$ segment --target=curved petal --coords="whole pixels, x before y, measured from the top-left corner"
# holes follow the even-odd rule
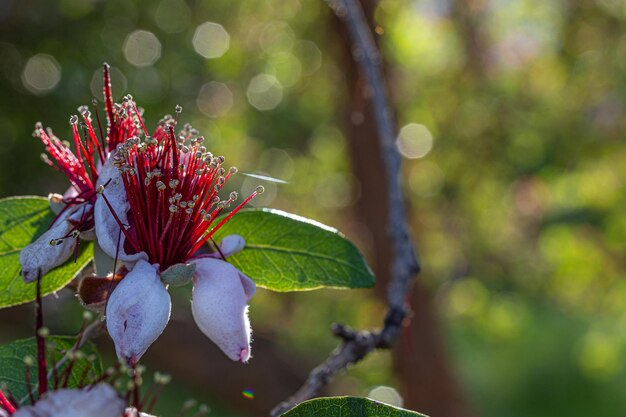
[[[221,260],[209,258],[202,258],[191,261],[196,265],[196,272],[193,280],[194,284],[192,302],[192,310],[194,318],[200,330],[219,346],[228,357],[236,361],[247,362],[250,357],[250,348],[251,330],[248,315],[248,308],[247,303],[254,293],[256,287],[252,281],[230,264]]]
[[[48,230],[35,241],[23,248],[20,253],[19,260],[22,267],[21,275],[26,282],[31,282],[36,280],[38,275],[43,276],[52,269],[62,264],[70,258],[74,250],[77,241],[72,237],[65,238],[70,232],[74,226],[68,220],[78,207],[72,210],[66,210],[53,224],[49,230]]]
[[[71,213],[68,218],[72,222],[75,224],[80,224],[84,222],[89,216],[93,215],[94,206],[90,203],[87,202],[77,206]],[[95,227],[90,229],[80,231],[80,238],[86,240],[93,240],[96,236],[95,231]]]
[[[126,405],[126,401],[120,397],[113,387],[105,383],[101,383],[94,386],[81,389],[62,389],[48,393],[41,399],[32,406],[20,407],[13,415],[13,417],[120,417],[124,412]]]
[[[136,363],[149,347],[163,331],[169,320],[171,309],[171,299],[159,277],[157,264],[152,265],[143,260],[139,260],[135,266],[117,286],[109,298],[106,308],[106,318],[108,331],[115,344],[117,354],[120,359],[132,364]]]
[[[147,255],[143,252],[132,254],[127,253],[124,247],[126,239],[125,235],[121,232],[120,228],[109,207],[102,196],[97,195],[94,212],[97,238],[100,245],[104,252],[113,258],[116,258],[127,263],[132,264],[140,259],[147,260]],[[103,166],[98,181],[98,186],[103,185],[105,186],[104,194],[111,205],[122,224],[128,224],[128,218],[127,213],[129,209],[126,193],[121,176],[118,169],[113,164],[113,158],[109,157]]]

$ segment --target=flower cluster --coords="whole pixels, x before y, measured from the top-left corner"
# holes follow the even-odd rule
[[[259,187],[230,212],[223,213],[237,198],[237,192],[231,192],[225,200],[218,194],[237,169],[224,167],[225,157],[212,155],[204,146],[204,138],[188,124],[177,131],[181,107],[177,106],[175,116],[165,116],[150,134],[146,128],[141,110],[129,95],[119,105],[112,102],[108,68],[105,64],[104,96],[108,130],[104,137],[96,110],[99,137],[86,107],[79,108],[83,120],[79,125],[77,115],[70,119],[73,132],[74,150],[38,125],[36,132],[55,162],[46,157],[45,161],[65,173],[72,186],[64,196],[51,196],[51,205],[59,208],[59,214],[47,232],[23,251],[20,258],[24,280],[31,281],[66,261],[77,248],[79,238],[96,238],[96,243],[111,259],[106,271],[98,270],[99,277],[89,278],[109,285],[104,303],[108,330],[120,359],[133,366],[162,332],[170,318],[171,302],[167,289],[169,285],[193,284],[192,311],[198,327],[234,361],[246,362],[250,357],[250,326],[247,312],[248,304],[256,289],[254,282],[225,260],[228,256],[241,250],[246,245],[242,237],[236,235],[226,236],[217,246],[212,237],[229,219],[263,189]]]
[[[203,145],[204,138],[187,124],[176,134],[177,119],[181,110],[178,105],[176,117],[166,116],[149,136],[139,112],[130,114],[142,128],[142,134],[130,138],[118,147],[103,168],[97,191],[99,195],[95,207],[98,241],[105,253],[124,262],[129,272],[110,296],[106,310],[108,330],[116,345],[118,357],[134,364],[164,329],[169,319],[171,304],[166,285],[193,282],[192,312],[199,328],[233,360],[245,362],[250,358],[250,328],[247,316],[247,304],[255,291],[254,283],[222,258],[242,249],[244,244],[242,237],[232,236],[222,242],[222,248],[211,254],[202,249],[216,231],[263,188],[258,189],[218,222],[218,216],[236,200],[237,194],[233,191],[225,201],[220,199],[219,192],[236,170],[223,168],[224,157],[214,157]],[[125,100],[130,108],[137,108],[128,95]]]
[[[110,152],[115,149],[119,143],[136,134],[136,126],[125,116],[126,110],[123,106],[113,104],[111,90],[109,65],[104,64],[104,93],[107,127],[107,136],[103,135],[102,126],[95,102],[94,107],[98,129],[97,133],[92,122],[91,113],[86,105],[78,108],[81,115],[79,127],[79,116],[73,115],[70,119],[74,152],[70,148],[70,143],[59,139],[50,128],[44,130],[42,123],[36,123],[33,135],[41,140],[47,152],[42,154],[42,161],[66,175],[70,183],[70,188],[63,194],[50,194],[48,198],[52,209],[57,215],[47,232],[34,242],[23,249],[20,255],[23,277],[27,282],[31,282],[68,260],[77,249],[80,239],[94,240],[94,207],[97,195],[96,188],[101,168]]]

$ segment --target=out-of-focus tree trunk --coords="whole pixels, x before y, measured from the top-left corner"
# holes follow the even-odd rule
[[[413,311],[411,323],[393,351],[393,366],[400,383],[405,407],[438,417],[466,417],[472,414],[449,365],[431,293],[418,278],[410,301]],[[391,244],[386,230],[388,207],[386,188],[387,182],[371,107],[368,100],[365,82],[351,56],[352,45],[340,22],[336,21],[344,43],[346,73],[350,96],[347,105],[345,129],[350,149],[354,174],[364,188],[356,208],[360,220],[367,226],[373,237],[375,256],[375,269],[378,279],[377,296],[386,299],[385,289],[389,279],[391,259]],[[360,0],[372,28],[376,1]]]
[[[451,16],[457,31],[459,39],[462,42],[465,53],[465,69],[478,79],[484,78],[487,74],[489,68],[490,52],[488,46],[489,45],[485,22],[489,0],[454,0]]]

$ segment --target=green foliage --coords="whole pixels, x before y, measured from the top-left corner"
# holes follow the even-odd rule
[[[261,210],[243,210],[235,216],[215,234],[215,238],[220,238],[230,234],[239,234],[245,238],[246,245],[243,251],[230,257],[229,261],[252,279],[260,286],[279,292],[316,289],[324,287],[341,288],[361,288],[370,287],[375,283],[375,278],[357,248],[336,230],[316,222],[277,210],[263,209]]]
[[[348,397],[330,397],[328,398],[321,398],[305,401],[283,415],[285,417],[413,417],[426,416],[415,412],[395,407],[366,398]]]
[[[45,232],[56,216],[50,211],[47,199],[40,197],[11,197],[0,200],[0,272],[0,308],[29,302],[35,300],[36,287],[34,283],[25,283],[20,275],[19,254],[23,247],[30,243]],[[49,294],[62,288],[74,278],[90,261],[92,256],[91,243],[81,243],[82,248],[76,261],[71,260],[49,272],[42,280],[42,295]]]
[[[6,384],[10,393],[19,401],[23,402],[28,396],[27,387],[25,381],[25,367],[24,358],[29,355],[32,359],[37,357],[36,339],[32,338],[18,340],[9,344],[0,346],[0,384]],[[68,388],[77,387],[81,379],[86,376],[85,381],[93,380],[102,374],[102,366],[100,358],[93,344],[87,343],[80,350],[83,355],[75,361],[72,366],[68,381]],[[52,336],[46,338],[48,368],[50,371],[53,361],[58,362],[68,350],[75,345],[75,337]],[[37,363],[33,366],[29,367],[30,377],[30,383],[36,397],[36,386],[38,379]],[[57,375],[65,377],[64,371],[70,362],[67,362],[59,368]],[[50,374],[49,383],[54,384],[54,377]]]

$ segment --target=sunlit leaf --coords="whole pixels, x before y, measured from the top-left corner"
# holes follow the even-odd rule
[[[18,340],[9,344],[0,346],[0,384],[6,384],[7,390],[17,401],[22,401],[28,397],[27,385],[25,379],[26,366],[24,360],[26,356],[37,358],[36,339],[32,338]],[[68,380],[68,388],[77,387],[82,378],[86,382],[101,376],[102,370],[101,360],[93,344],[87,343],[79,350],[84,354],[72,364]],[[74,346],[76,338],[59,336],[46,337],[48,371],[52,369],[52,362],[59,362],[66,352]],[[36,388],[38,379],[37,363],[29,368],[30,388]],[[63,384],[69,362],[67,360],[56,373],[59,383]],[[55,380],[54,375],[50,375],[49,386],[54,386]],[[36,398],[37,389],[33,389]]]
[[[239,234],[245,238],[246,244],[244,250],[228,258],[235,266],[255,281],[256,285],[276,291],[291,291],[315,289],[324,287],[345,288],[361,288],[370,287],[375,283],[375,278],[358,249],[337,230],[311,220],[280,211],[268,209],[256,210],[252,209],[239,212],[215,234],[217,240],[229,234]]]
[[[423,414],[399,408],[366,398],[348,397],[330,397],[326,398],[321,398],[305,401],[286,413],[282,414],[283,417],[421,417],[425,417]]]
[[[46,198],[31,196],[27,197],[11,197],[0,200],[0,308],[29,302],[35,300],[35,283],[25,283],[20,275],[19,254],[23,247],[30,243],[47,230],[55,217],[50,209]],[[92,243],[81,241],[81,248],[76,262],[72,259],[51,271],[42,279],[42,294],[49,294],[62,288],[68,283],[91,261],[93,254]]]

